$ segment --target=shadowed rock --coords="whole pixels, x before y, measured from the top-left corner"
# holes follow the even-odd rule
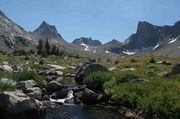
[[[99,72],[97,71],[104,72],[109,72],[109,70],[105,67],[99,64],[87,64],[89,65],[84,65],[79,68],[76,74],[75,79],[77,82],[82,83],[83,79],[89,75],[90,74],[94,72]]]
[[[23,93],[19,92],[1,92],[0,95],[0,111],[1,119],[42,119],[45,115],[45,109],[40,101],[33,99]]]

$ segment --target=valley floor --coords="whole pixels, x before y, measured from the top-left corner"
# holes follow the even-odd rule
[[[83,68],[82,73],[86,72],[87,67],[92,64],[98,64],[103,67],[108,69],[109,71],[105,72],[100,69],[99,71],[96,69],[88,69],[89,74],[84,76],[81,80],[84,85],[85,83],[86,88],[71,89],[74,91],[74,101],[77,103],[90,103],[90,99],[92,98],[96,104],[104,104],[107,106],[112,106],[117,108],[116,112],[119,112],[127,117],[132,118],[141,118],[150,119],[154,118],[161,119],[180,119],[180,57],[152,56],[145,55],[143,56],[133,56],[123,57],[112,60],[104,61],[99,59],[95,59],[67,57],[54,56],[42,57],[34,54],[18,56],[0,54],[0,97],[5,91],[16,92],[18,88],[18,90],[23,90],[19,92],[24,93],[32,98],[40,101],[45,100],[49,96],[53,96],[57,98],[64,98],[68,95],[66,92],[64,97],[63,95],[65,90],[61,90],[66,86],[60,83],[60,77],[75,77],[79,67],[82,67],[85,62],[87,66]],[[36,82],[36,86],[32,86],[32,80],[30,84],[18,86],[24,81],[30,81],[32,79]],[[93,97],[89,96],[91,92],[97,99]],[[122,107],[125,107],[126,111],[124,113]],[[39,94],[37,90],[40,90],[41,93]],[[76,79],[77,82],[80,79]],[[57,85],[57,88],[53,87]],[[87,97],[83,97],[84,94]],[[0,104],[0,110],[2,108]],[[44,92],[42,91],[47,90]],[[36,93],[32,92],[35,91]],[[7,93],[4,94],[8,95]]]

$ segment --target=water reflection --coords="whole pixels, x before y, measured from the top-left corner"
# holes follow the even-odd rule
[[[114,112],[110,110],[106,110],[95,107],[87,107],[89,108],[82,106],[69,106],[66,105],[62,106],[58,106],[51,108],[50,107],[47,111],[47,115],[45,119],[125,119],[121,117],[121,116]]]

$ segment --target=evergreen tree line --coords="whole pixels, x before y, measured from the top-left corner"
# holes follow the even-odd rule
[[[64,53],[60,52],[59,48],[55,45],[51,45],[48,40],[47,38],[45,41],[41,39],[40,38],[37,48],[37,54],[44,56],[53,55],[61,55]]]

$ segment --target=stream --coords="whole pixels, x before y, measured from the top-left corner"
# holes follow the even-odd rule
[[[124,117],[120,116],[121,115],[117,113],[112,110],[108,109],[101,109],[103,108],[93,106],[79,105],[65,103],[62,105],[57,104],[55,103],[51,103],[47,110],[46,114],[45,119],[125,119]],[[70,87],[72,86],[76,86],[76,84],[74,80],[74,78],[70,77],[64,77],[63,79],[59,81],[61,83],[65,85],[69,85]]]

